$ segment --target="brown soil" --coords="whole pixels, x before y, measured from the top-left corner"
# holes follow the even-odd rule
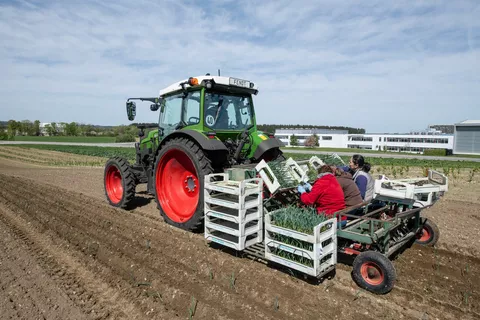
[[[56,151],[43,150],[32,148],[11,147],[7,146],[0,146],[0,158],[8,159],[18,161],[40,165],[57,166],[77,166],[81,165],[96,166],[100,166],[104,164],[106,159],[101,157],[79,155]]]
[[[438,203],[426,212],[441,228],[441,240],[437,249],[413,246],[394,261],[398,279],[393,292],[383,296],[377,296],[359,289],[350,278],[351,266],[339,264],[335,278],[317,284],[294,277],[288,273],[207,245],[201,234],[192,234],[170,226],[162,221],[151,197],[139,194],[137,200],[138,208],[132,211],[118,210],[107,205],[103,191],[103,168],[42,168],[0,159],[0,231],[3,254],[0,258],[0,313],[4,319],[188,319],[193,298],[196,303],[193,319],[474,319],[480,319],[480,260],[478,256],[478,231],[480,227],[479,193],[470,190],[479,188],[478,184],[459,183]],[[464,188],[468,198],[462,197]]]

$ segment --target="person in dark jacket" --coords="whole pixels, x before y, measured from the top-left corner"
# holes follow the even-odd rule
[[[343,190],[346,208],[354,206],[359,204],[363,202],[362,196],[358,187],[354,181],[351,174],[342,170],[343,169],[332,166],[332,170],[334,171],[336,178]]]
[[[310,205],[315,205],[318,214],[324,214],[327,216],[331,216],[336,212],[345,209],[345,201],[342,188],[334,175],[331,166],[325,165],[318,169],[318,175],[316,180],[311,188],[310,192],[306,192],[305,188],[300,185],[297,190],[301,193],[300,199],[303,204]],[[342,217],[342,220],[346,220],[346,217]]]

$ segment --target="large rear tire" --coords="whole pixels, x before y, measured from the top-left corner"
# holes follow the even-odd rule
[[[121,157],[114,157],[109,159],[106,163],[104,171],[104,189],[108,202],[113,206],[126,209],[130,208],[135,195],[136,181],[130,165],[128,161]]]
[[[179,228],[190,231],[197,231],[202,228],[204,217],[204,195],[203,191],[204,181],[204,176],[214,172],[211,161],[204,152],[194,141],[184,138],[176,138],[166,142],[158,154],[155,165],[154,174],[155,182],[154,186],[155,190],[155,199],[161,214],[166,222]]]
[[[396,278],[396,272],[392,262],[381,253],[373,251],[367,251],[359,254],[355,259],[353,263],[352,278],[357,285],[362,288],[376,294],[385,294],[389,292],[393,289]]]
[[[424,223],[423,228],[417,238],[415,242],[416,243],[420,245],[429,246],[434,246],[437,242],[439,239],[440,232],[438,227],[434,222],[430,220],[426,220],[425,225]]]

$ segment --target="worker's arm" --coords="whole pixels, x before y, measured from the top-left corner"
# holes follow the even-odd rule
[[[356,184],[360,191],[360,193],[363,200],[365,197],[367,186],[368,181],[366,177],[364,176],[358,176],[355,181]]]
[[[311,205],[315,204],[318,198],[323,195],[324,192],[327,185],[326,181],[325,180],[320,178],[315,182],[310,192],[308,193],[306,192],[301,194],[300,198],[302,202],[303,203],[307,205]]]

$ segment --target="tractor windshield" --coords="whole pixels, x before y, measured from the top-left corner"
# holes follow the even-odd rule
[[[252,109],[250,103],[251,99],[250,95],[237,95],[209,92],[205,92],[204,109],[204,117],[205,125],[216,130],[242,130],[252,124]]]

